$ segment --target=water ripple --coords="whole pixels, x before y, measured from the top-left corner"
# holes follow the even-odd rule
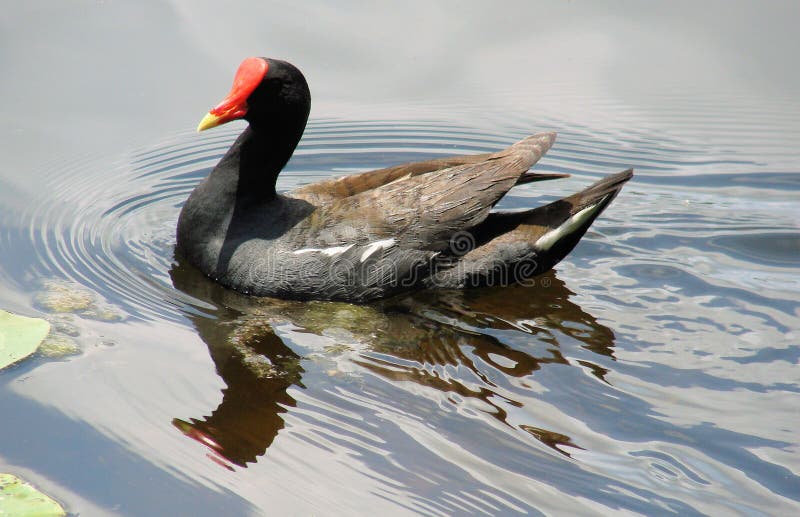
[[[42,289],[35,279],[59,279],[91,291],[124,314],[130,329],[154,328],[168,336],[189,332],[203,341],[224,388],[206,378],[204,397],[192,397],[197,372],[155,373],[148,357],[134,361],[131,350],[116,352],[146,387],[116,381],[109,372],[102,406],[110,419],[96,425],[169,471],[216,486],[253,476],[260,484],[332,483],[345,493],[353,476],[368,484],[373,495],[414,512],[429,514],[628,510],[648,514],[667,511],[684,514],[787,508],[797,500],[799,478],[782,463],[778,451],[797,445],[787,426],[765,426],[746,417],[751,400],[788,420],[789,411],[781,398],[800,390],[791,372],[799,356],[792,335],[798,321],[798,210],[786,190],[797,190],[797,172],[778,170],[749,150],[700,145],[645,131],[594,130],[549,119],[547,128],[559,130],[559,140],[537,168],[574,174],[569,180],[516,187],[500,206],[515,209],[571,192],[600,176],[633,165],[638,175],[567,260],[532,286],[458,293],[419,293],[373,306],[249,299],[218,287],[173,256],[175,224],[182,203],[230,145],[239,130],[220,129],[206,134],[181,133],[113,163],[96,158],[61,165],[43,183],[41,197],[20,213],[2,214],[0,245],[20,256],[1,265],[2,281],[26,289]],[[493,151],[529,133],[523,120],[510,120],[491,131],[449,123],[314,119],[278,185],[284,191],[316,179],[442,155]],[[190,346],[158,341],[165,354],[189,354]],[[148,432],[131,431],[114,424],[135,418]],[[218,478],[218,467],[236,478]]]

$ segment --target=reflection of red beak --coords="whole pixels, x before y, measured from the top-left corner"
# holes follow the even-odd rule
[[[245,116],[248,108],[247,99],[258,86],[266,75],[268,68],[268,64],[266,60],[256,57],[252,57],[244,60],[241,64],[235,76],[232,88],[227,96],[203,118],[197,128],[197,132],[214,127]]]
[[[195,440],[210,449],[212,453],[207,453],[206,456],[213,461],[228,470],[233,471],[233,467],[224,455],[222,454],[220,445],[209,435],[198,429],[191,424],[177,418],[172,421],[173,425],[181,431],[185,435]]]

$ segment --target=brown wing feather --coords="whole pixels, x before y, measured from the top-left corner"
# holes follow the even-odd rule
[[[290,196],[307,201],[315,205],[330,203],[336,200],[352,196],[381,187],[402,179],[411,178],[448,168],[470,165],[478,165],[489,161],[504,158],[517,144],[508,148],[494,153],[445,157],[425,161],[408,163],[318,182],[300,187],[289,193]],[[520,182],[526,182],[567,177],[563,174],[540,174],[530,173],[519,177]],[[555,138],[555,133],[542,133],[529,138],[549,139],[549,143],[541,150],[542,155],[551,146]]]
[[[393,237],[406,246],[432,250],[442,249],[454,232],[471,228],[484,220],[493,206],[546,151],[552,145],[555,135],[548,133],[529,137],[481,162],[440,169],[395,181],[345,198],[341,198],[320,208],[324,219],[359,228],[371,238]]]

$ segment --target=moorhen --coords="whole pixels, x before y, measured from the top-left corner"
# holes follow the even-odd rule
[[[524,282],[551,268],[572,250],[594,220],[609,204],[632,176],[632,169],[606,177],[582,191],[546,205],[522,211],[492,211],[495,204],[515,185],[567,176],[563,174],[539,174],[528,171],[553,144],[556,133],[539,133],[494,153],[443,158],[400,165],[306,185],[286,193],[276,192],[276,179],[300,140],[310,111],[310,94],[304,75],[289,62],[252,56],[241,63],[228,96],[200,121],[198,132],[240,118],[250,123],[212,171],[193,191],[180,212],[177,230],[177,252],[222,285],[250,295],[300,299],[320,299],[364,302],[418,288],[461,288]]]

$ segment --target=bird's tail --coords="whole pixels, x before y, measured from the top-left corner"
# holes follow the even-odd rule
[[[622,172],[603,178],[580,192],[540,207],[520,212],[493,212],[471,231],[473,247],[438,273],[432,281],[437,282],[439,287],[458,288],[504,283],[523,282],[552,268],[572,251],[594,221],[620,192],[623,186],[633,175],[632,168]]]
[[[524,212],[519,226],[514,230],[524,234],[537,252],[538,260],[537,274],[550,269],[572,251],[594,221],[620,192],[623,186],[633,175],[633,169],[628,170],[606,177],[577,193],[544,206]]]

